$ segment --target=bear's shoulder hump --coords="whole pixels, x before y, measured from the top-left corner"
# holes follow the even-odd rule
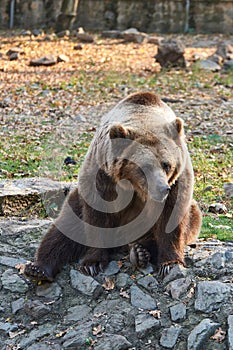
[[[138,92],[140,93],[136,93],[132,94],[125,99],[124,102],[140,105],[147,106],[151,106],[156,105],[161,106],[162,101],[161,100],[157,95],[151,92]]]

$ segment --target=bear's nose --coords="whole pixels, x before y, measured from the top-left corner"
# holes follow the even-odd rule
[[[160,190],[162,195],[167,195],[171,188],[169,185],[165,185],[163,186],[162,186]]]

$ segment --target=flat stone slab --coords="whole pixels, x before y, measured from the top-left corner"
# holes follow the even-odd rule
[[[33,212],[37,213],[45,210],[48,215],[54,217],[58,214],[67,193],[73,184],[66,182],[60,182],[45,178],[25,178],[27,179],[11,180],[4,180],[0,181],[0,215],[5,216],[26,216]]]

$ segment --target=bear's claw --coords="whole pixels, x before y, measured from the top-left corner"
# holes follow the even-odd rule
[[[52,282],[54,279],[52,275],[47,272],[45,268],[35,263],[29,263],[25,265],[24,273],[26,276],[36,280],[47,281]]]
[[[131,264],[136,267],[142,268],[146,267],[150,259],[150,253],[141,245],[136,243],[136,244],[131,245],[130,250],[130,254],[129,256]]]
[[[80,272],[84,274],[85,275],[89,275],[93,277],[97,275],[99,273],[104,271],[104,267],[102,263],[101,262],[91,265],[81,265],[79,268]]]
[[[178,264],[183,266],[183,262],[182,264],[180,261],[174,261],[172,262],[164,263],[160,265],[158,272],[158,277],[163,278],[167,276],[170,272],[173,267]]]

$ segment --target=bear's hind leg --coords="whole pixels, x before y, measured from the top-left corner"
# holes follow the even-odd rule
[[[85,251],[85,247],[74,241],[70,239],[63,234],[53,225],[47,233],[43,239],[38,249],[35,262],[26,264],[24,272],[25,275],[33,279],[40,280],[53,281],[55,276],[61,269],[61,267],[67,263],[77,261],[82,253]]]

